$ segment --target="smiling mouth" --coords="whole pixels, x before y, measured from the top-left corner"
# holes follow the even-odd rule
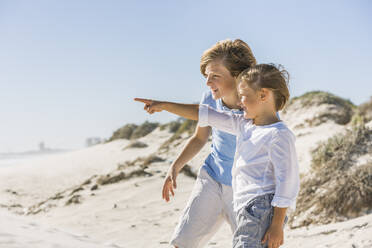
[[[217,93],[218,91],[218,89],[211,89],[212,92]]]

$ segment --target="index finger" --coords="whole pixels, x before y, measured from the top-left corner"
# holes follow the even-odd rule
[[[151,104],[153,101],[149,99],[138,98],[134,98],[135,101],[137,101],[147,104]]]

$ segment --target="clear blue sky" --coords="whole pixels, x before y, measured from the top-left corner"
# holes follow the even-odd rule
[[[142,109],[142,105],[132,101],[133,97],[144,97],[183,102],[197,102],[207,87],[198,69],[201,53],[219,40],[240,38],[249,43],[259,63],[270,62],[282,64],[291,74],[291,96],[297,96],[311,90],[325,90],[350,100],[357,104],[367,101],[372,94],[371,66],[372,60],[372,1],[361,1],[167,1],[132,1],[52,0],[38,1],[0,0],[0,152],[13,152],[36,149],[39,142],[43,141],[51,148],[78,148],[84,146],[85,138],[93,136],[108,138],[114,130],[127,123],[140,123],[146,120],[164,122],[176,118],[163,112],[149,117]]]

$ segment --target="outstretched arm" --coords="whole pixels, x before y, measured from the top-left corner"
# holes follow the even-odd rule
[[[182,117],[193,120],[198,120],[198,116],[199,104],[185,104],[170,102],[163,101],[159,101],[148,99],[138,98],[134,98],[135,101],[137,101],[141,102],[145,104],[144,108],[149,114],[153,114],[155,112],[160,112],[164,110]]]
[[[217,129],[234,135],[238,135],[239,133],[239,127],[242,121],[242,115],[236,114],[231,113],[233,112],[229,112],[219,111],[209,107],[209,106],[202,104],[200,105],[199,106],[199,123],[198,121],[199,126],[203,127],[204,126],[211,126]]]

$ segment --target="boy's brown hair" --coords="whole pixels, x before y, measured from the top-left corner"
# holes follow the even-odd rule
[[[233,77],[237,77],[242,71],[255,65],[256,64],[256,60],[249,46],[243,41],[239,39],[234,40],[234,41],[227,39],[218,42],[213,46],[204,52],[201,58],[200,67],[201,73],[206,76],[205,72],[207,64],[213,61],[221,60],[224,65],[230,72]]]
[[[290,94],[288,89],[289,73],[280,66],[276,66],[272,64],[259,64],[243,71],[239,75],[237,79],[238,84],[241,83],[246,83],[250,87],[255,90],[259,90],[265,88],[272,90],[274,94],[275,102],[275,106],[277,111],[282,110],[289,99]]]

